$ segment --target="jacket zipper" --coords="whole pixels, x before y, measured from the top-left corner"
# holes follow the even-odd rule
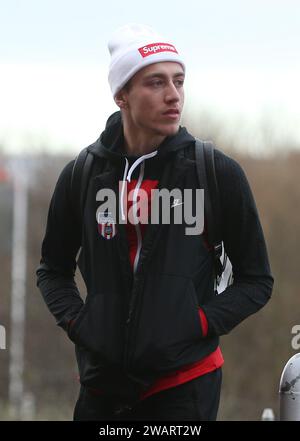
[[[140,224],[136,221],[138,221],[137,214],[137,196],[143,180],[145,164],[144,161],[141,165],[140,170],[138,181],[133,194],[133,216],[135,223],[135,228],[137,236],[137,250],[133,267],[134,277],[137,270],[140,254],[142,246],[142,238]],[[138,285],[135,277],[134,278],[134,288],[130,300],[128,316],[126,322],[126,329],[125,344],[124,359],[125,369],[129,371],[130,369],[130,350],[129,346],[131,330],[133,326],[132,319],[137,296],[138,289]]]
[[[137,212],[137,196],[143,180],[144,174],[145,163],[144,162],[141,164],[140,171],[138,181],[134,191],[133,198],[134,207],[133,214],[134,219],[135,223],[135,228],[137,236],[137,250],[134,262],[133,270],[135,275],[137,269],[140,253],[142,245],[142,238],[140,224],[138,223]]]

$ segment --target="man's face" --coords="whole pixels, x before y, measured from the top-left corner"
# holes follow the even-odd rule
[[[123,89],[122,94],[126,105],[125,112],[131,127],[144,131],[150,135],[155,135],[168,136],[173,135],[178,131],[180,119],[184,101],[184,91],[183,87],[184,79],[184,72],[182,67],[179,63],[173,62],[159,62],[146,67],[135,74],[131,80],[128,88]]]

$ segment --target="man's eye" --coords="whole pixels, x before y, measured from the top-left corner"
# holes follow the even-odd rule
[[[178,80],[175,81],[175,86],[178,87],[182,87],[184,83],[184,80],[182,79]]]
[[[161,80],[155,80],[150,83],[150,84],[155,87],[160,87],[163,83],[163,81]]]

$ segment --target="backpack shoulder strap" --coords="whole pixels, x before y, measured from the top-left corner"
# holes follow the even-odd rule
[[[221,225],[221,210],[220,195],[216,173],[215,164],[215,145],[210,141],[203,141],[204,149],[205,165],[209,190],[213,216],[214,216],[214,243],[216,244],[222,242]]]
[[[205,201],[204,205],[207,231],[209,244],[212,245],[214,244],[215,231],[214,222],[214,216],[212,211],[212,207],[210,194],[210,190],[208,186],[208,179],[206,167],[205,153],[204,146],[204,142],[196,138],[195,147],[195,153],[196,167],[198,178],[199,188],[204,189],[205,195]]]
[[[200,187],[204,189],[205,193],[205,214],[208,239],[209,244],[213,247],[214,253],[216,274],[219,275],[222,273],[222,265],[220,261],[220,257],[222,253],[221,224],[221,214],[220,197],[216,175],[214,159],[214,144],[210,141],[203,141],[196,138],[195,147],[195,156],[198,179]]]
[[[90,175],[94,157],[92,153],[89,152],[87,146],[79,153],[74,163],[71,178],[71,198],[75,213],[78,220],[79,224],[81,224],[81,215],[83,214],[84,206],[87,190],[89,177]]]

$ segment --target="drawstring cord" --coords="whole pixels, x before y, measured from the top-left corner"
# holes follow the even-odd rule
[[[133,163],[128,172],[129,163],[127,157],[125,157],[125,165],[122,182],[121,195],[121,211],[122,221],[125,221],[124,205],[123,203],[124,199],[124,195],[126,180],[131,183],[131,177],[136,167],[146,159],[151,158],[157,155],[158,151],[157,150],[155,151],[145,155],[143,155],[140,157]]]

